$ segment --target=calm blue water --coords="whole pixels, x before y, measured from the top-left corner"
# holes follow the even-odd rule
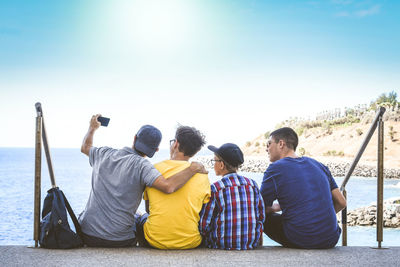
[[[33,240],[34,158],[34,148],[0,148],[0,245],[33,245]],[[76,214],[80,213],[84,208],[90,192],[91,167],[86,156],[80,153],[79,149],[52,149],[51,152],[57,185],[63,190]],[[348,209],[351,210],[358,207],[367,206],[376,201],[376,178],[368,178],[352,177],[347,186],[348,198]],[[348,245],[367,246],[376,246],[376,231],[374,227],[348,227]],[[400,246],[400,229],[384,229],[384,246]],[[387,198],[400,196],[400,180],[385,180],[385,186],[384,197]],[[46,195],[46,191],[51,187],[45,158],[42,158],[42,202]],[[157,162],[169,157],[167,150],[160,150],[151,161]],[[244,173],[244,175],[257,181],[260,186],[262,179],[263,173]],[[211,183],[218,179],[211,169],[209,175]],[[264,245],[277,245],[272,241],[264,236]],[[339,177],[335,179],[340,187],[343,178]],[[142,204],[138,210],[145,211]],[[201,154],[207,154],[207,151],[202,151]]]

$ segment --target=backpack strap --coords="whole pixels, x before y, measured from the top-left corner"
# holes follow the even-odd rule
[[[75,227],[77,233],[81,238],[83,241],[83,237],[81,228],[79,223],[68,201],[63,192],[60,190],[64,198],[65,203],[67,210],[70,215]]]

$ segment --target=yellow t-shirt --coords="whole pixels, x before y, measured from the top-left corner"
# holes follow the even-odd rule
[[[200,245],[202,239],[198,229],[199,216],[203,203],[208,203],[210,196],[210,183],[207,174],[195,174],[185,185],[175,192],[171,194],[166,194],[154,188],[146,187],[143,196],[144,200],[149,200],[149,216],[144,226],[144,231],[145,237],[149,244],[160,249],[187,249],[194,248]],[[190,163],[186,161],[166,160],[154,165],[166,179],[188,167]]]

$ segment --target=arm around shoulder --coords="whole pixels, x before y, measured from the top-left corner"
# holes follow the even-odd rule
[[[200,173],[209,173],[203,168],[205,167],[201,164],[196,162],[192,162],[190,166],[182,171],[172,176],[167,179],[165,179],[162,175],[157,178],[156,179],[151,186],[167,194],[173,193],[174,192],[181,188],[192,176],[199,172]]]
[[[335,211],[337,213],[342,210],[346,207],[347,203],[345,198],[339,189],[340,188],[336,188],[331,191],[332,195],[332,198]]]

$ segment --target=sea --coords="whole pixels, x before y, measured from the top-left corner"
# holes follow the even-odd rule
[[[34,169],[35,153],[34,148],[0,148],[0,245],[23,245],[30,246],[34,245],[33,234],[34,185]],[[50,150],[55,175],[56,185],[64,192],[77,216],[84,208],[90,192],[91,184],[91,169],[87,156],[81,153],[79,149],[66,149],[56,148]],[[348,210],[371,205],[376,201],[376,178],[352,177],[346,187],[348,198]],[[376,227],[361,226],[348,227],[348,246],[377,246],[376,235]],[[384,228],[382,246],[400,246],[400,229]],[[42,152],[41,206],[43,204],[43,200],[51,186],[47,165],[44,153]],[[386,179],[384,186],[384,198],[400,197],[400,179]],[[150,161],[154,163],[169,158],[169,150],[160,150]],[[263,173],[240,173],[255,180],[260,187]],[[264,235],[264,245],[270,246],[279,245]],[[219,179],[210,168],[209,177],[211,183]],[[344,177],[335,177],[336,182],[340,186]],[[201,150],[200,155],[211,155],[209,151]],[[139,211],[144,212],[144,202],[139,206]],[[340,240],[338,246],[342,245]]]

